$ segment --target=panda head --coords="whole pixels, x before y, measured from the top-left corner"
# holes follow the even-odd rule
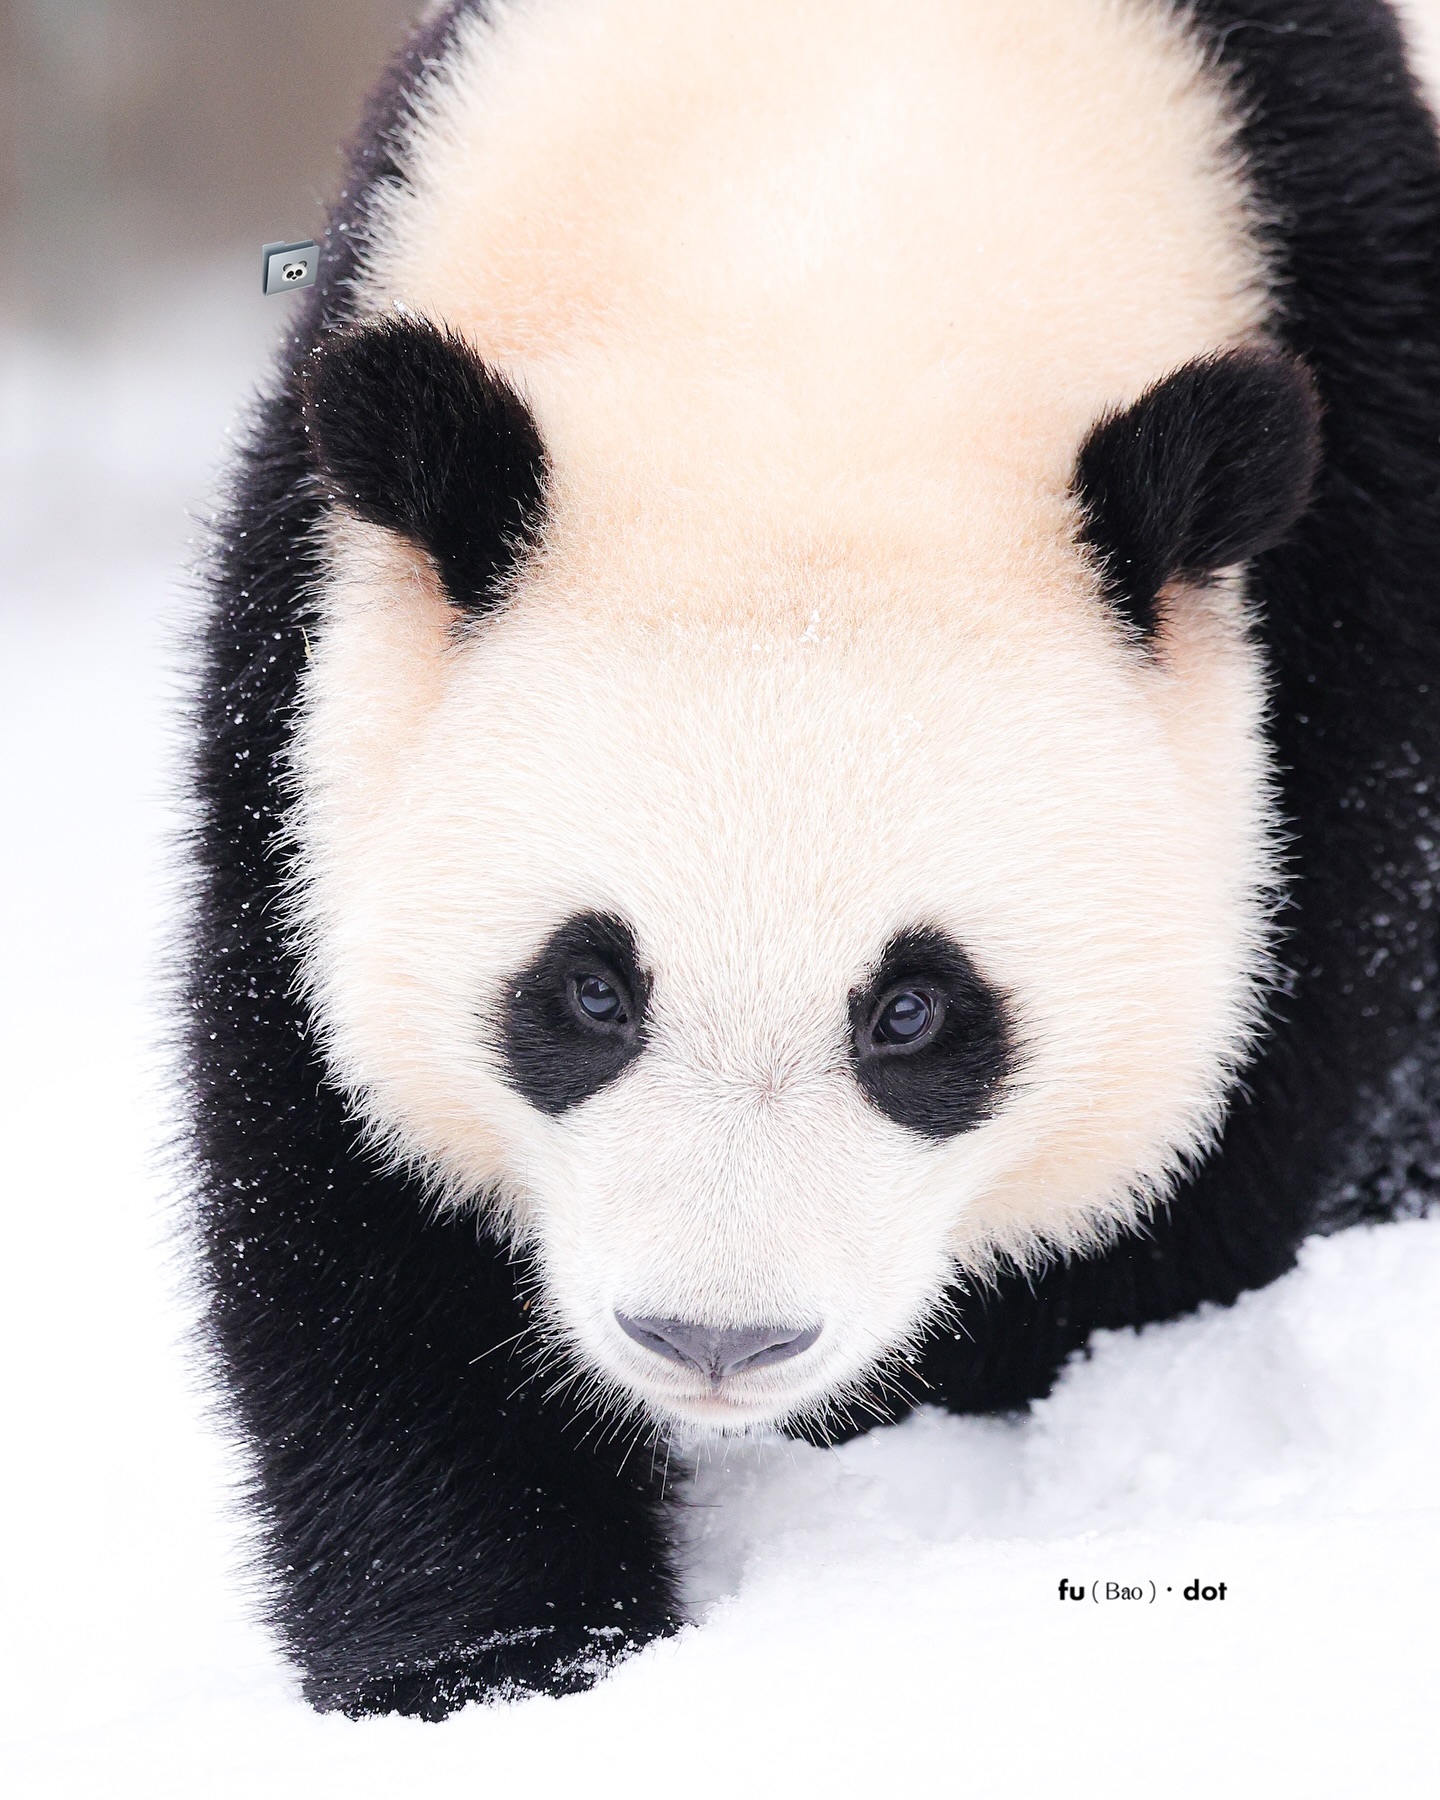
[[[604,1389],[665,1419],[719,1431],[796,1419],[845,1401],[931,1322],[957,1275],[1102,1236],[1155,1198],[1212,1140],[1260,1011],[1276,862],[1261,669],[1230,569],[1277,540],[1306,502],[1315,460],[1316,406],[1304,371],[1277,355],[1245,350],[1186,366],[1078,432],[1060,480],[989,466],[946,504],[878,484],[831,503],[784,468],[701,486],[590,460],[561,388],[532,376],[524,398],[457,335],[414,318],[391,318],[332,336],[306,371],[306,426],[330,501],[319,608],[295,741],[293,920],[330,1066],[380,1143],[425,1172],[447,1204],[473,1204],[536,1259],[543,1325]]]

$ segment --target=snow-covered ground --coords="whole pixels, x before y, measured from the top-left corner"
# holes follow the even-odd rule
[[[5,1447],[0,1485],[0,1704],[7,1728],[0,1783],[10,1796],[491,1795],[821,1795],[1113,1796],[1435,1794],[1440,1620],[1440,1218],[1316,1242],[1294,1275],[1227,1311],[1104,1342],[1027,1421],[960,1421],[929,1414],[833,1453],[783,1446],[737,1452],[700,1470],[688,1510],[697,1623],[579,1698],[472,1709],[441,1726],[313,1716],[248,1612],[240,1529],[226,1502],[233,1464],[206,1424],[203,1392],[189,1356],[161,1142],[165,1109],[155,996],[163,925],[186,539],[229,417],[277,320],[197,291],[190,305],[128,335],[123,353],[62,354],[16,343],[0,346],[5,443],[0,611],[0,923],[4,939],[0,1090],[6,1112],[0,1318]],[[1142,1591],[1138,1600],[1104,1600],[1106,1582]],[[1224,1598],[1186,1600],[1194,1581]]]

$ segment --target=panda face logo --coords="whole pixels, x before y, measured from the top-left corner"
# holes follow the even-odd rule
[[[1046,606],[1023,611],[1008,566],[976,567],[960,592],[948,567],[862,566],[779,548],[774,567],[680,550],[570,559],[556,530],[513,603],[464,631],[430,561],[387,530],[344,519],[331,536],[324,622],[313,635],[295,757],[293,926],[331,1070],[382,1144],[428,1174],[440,1204],[471,1209],[535,1264],[538,1327],[553,1350],[616,1400],[705,1432],[741,1429],[840,1409],[885,1373],[945,1307],[954,1282],[1045,1244],[1084,1244],[1149,1202],[1212,1139],[1256,1016],[1270,871],[1262,686],[1247,640],[1218,591],[1191,642],[1172,637],[1165,666],[1138,658],[1105,616],[1078,554],[1049,571]],[[704,599],[718,566],[729,612]]]

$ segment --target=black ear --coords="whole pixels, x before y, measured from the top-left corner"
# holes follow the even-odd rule
[[[1129,408],[1106,416],[1091,430],[1079,453],[1072,489],[1083,508],[1082,540],[1097,556],[1111,601],[1124,618],[1148,636],[1157,626],[1157,597],[1176,578],[1196,579],[1251,558],[1278,543],[1309,503],[1319,461],[1319,405],[1312,378],[1303,364],[1287,355],[1247,349],[1192,362],[1150,388]]]
[[[321,342],[304,372],[305,420],[318,465],[338,497],[367,521],[399,531],[432,554],[451,601],[474,615],[494,606],[505,577],[540,529],[548,470],[536,423],[521,399],[460,337],[419,319],[392,317],[335,334]]]

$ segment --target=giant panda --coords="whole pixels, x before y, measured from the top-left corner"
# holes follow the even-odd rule
[[[250,1463],[273,1622],[317,1708],[441,1716],[472,1698],[573,1690],[682,1621],[672,1459],[713,1435],[778,1430],[830,1441],[923,1402],[966,1412],[1023,1408],[1097,1328],[1136,1327],[1273,1280],[1307,1234],[1424,1206],[1436,1182],[1440,382],[1440,155],[1391,10],[1371,0],[563,0],[461,1],[430,12],[372,100],[323,243],[323,264],[255,419],[215,542],[194,701],[194,891],[185,991],[189,1155],[210,1341]]]

